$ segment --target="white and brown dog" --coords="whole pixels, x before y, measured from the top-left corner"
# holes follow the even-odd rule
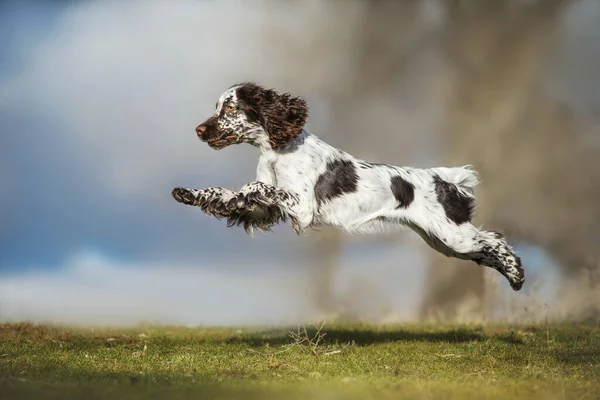
[[[214,115],[196,128],[197,136],[213,148],[220,149],[232,144],[246,142],[258,147],[261,152],[258,164],[256,181],[246,184],[237,192],[218,187],[201,189],[175,188],[171,194],[177,201],[188,205],[199,206],[206,214],[227,219],[229,226],[241,225],[251,234],[255,229],[266,230],[281,221],[291,220],[294,229],[299,235],[313,227],[332,226],[351,232],[367,233],[381,231],[389,227],[409,227],[419,234],[432,248],[447,256],[468,260],[493,268],[506,277],[514,290],[520,290],[525,279],[520,259],[502,235],[496,232],[479,229],[471,223],[475,205],[474,188],[478,183],[477,173],[469,166],[449,168],[443,167],[424,169],[377,164],[360,160],[322,141],[305,128],[308,112],[307,103],[303,99],[264,88],[252,83],[243,83],[231,87],[219,98]]]

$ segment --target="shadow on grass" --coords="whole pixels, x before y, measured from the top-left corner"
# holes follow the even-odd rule
[[[409,342],[432,342],[463,343],[484,340],[485,336],[483,334],[472,329],[451,329],[444,331],[431,332],[423,331],[395,330],[352,329],[334,328],[328,329],[324,328],[319,332],[324,335],[322,342],[329,344],[338,344],[353,343],[360,346],[366,346],[374,344],[402,341]],[[291,329],[277,329],[272,330],[248,334],[241,336],[232,337],[226,340],[227,343],[243,343],[251,346],[258,347],[265,345],[280,345],[292,343],[293,339],[290,336]],[[309,338],[315,337],[318,333],[317,328],[307,328],[307,334]]]
[[[215,333],[210,331],[182,330],[175,336],[170,336],[168,331],[155,333],[151,332],[149,336],[141,336],[135,331],[124,333],[120,332],[88,333],[84,334],[28,324],[18,325],[0,325],[0,340],[18,341],[49,341],[63,343],[82,349],[101,347],[123,347],[138,351],[142,349],[147,337],[153,344],[175,344],[212,343],[241,344],[257,347],[268,345],[281,345],[293,343],[294,339],[290,335],[296,328],[287,327],[233,334],[233,329]],[[443,327],[438,326],[424,327],[381,327],[365,325],[335,325],[323,327],[320,333],[324,335],[322,343],[333,344],[341,344],[352,343],[361,347],[379,343],[400,342],[459,343],[490,340],[513,344],[523,344],[523,339],[511,330],[505,330],[491,334],[487,333],[480,327]],[[305,331],[309,338],[315,337],[319,331],[315,326],[308,326]]]
[[[578,365],[584,365],[595,366],[596,369],[600,364],[600,348],[596,349],[576,349],[566,348],[564,349],[559,349],[555,351],[555,359],[563,364]]]
[[[93,377],[82,381],[54,382],[50,383],[37,381],[22,381],[0,378],[0,399],[34,399],[55,400],[72,399],[93,400],[114,399],[118,400],[167,399],[177,399],[186,400],[192,398],[204,399],[202,398],[253,399],[262,400],[270,398],[276,399],[281,398],[285,400],[285,396],[276,397],[277,393],[262,392],[257,387],[239,387],[224,385],[220,385],[215,381],[179,381],[176,377],[157,375],[141,378],[136,375],[128,374],[97,374]]]

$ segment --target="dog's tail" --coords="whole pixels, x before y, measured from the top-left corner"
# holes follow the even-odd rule
[[[474,198],[474,189],[480,182],[479,175],[471,164],[459,167],[443,167],[431,168],[442,180],[455,185],[462,194],[470,198]]]

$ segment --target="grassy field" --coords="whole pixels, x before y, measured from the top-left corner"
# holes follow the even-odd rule
[[[384,399],[413,398],[594,399],[600,398],[600,327],[594,325],[494,326],[457,326],[411,325],[377,326],[339,324],[292,329],[251,328],[233,329],[161,327],[144,326],[133,329],[72,329],[45,326],[0,324],[0,399],[29,398],[121,398],[126,399],[149,398],[255,398]]]

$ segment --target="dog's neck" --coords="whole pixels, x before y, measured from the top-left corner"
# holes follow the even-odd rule
[[[273,148],[269,142],[265,140],[255,143],[255,146],[259,147],[262,156],[263,155],[271,157],[274,155],[287,154],[296,151],[304,142],[308,137],[315,136],[304,127],[301,132],[295,139],[284,145],[276,148]]]

